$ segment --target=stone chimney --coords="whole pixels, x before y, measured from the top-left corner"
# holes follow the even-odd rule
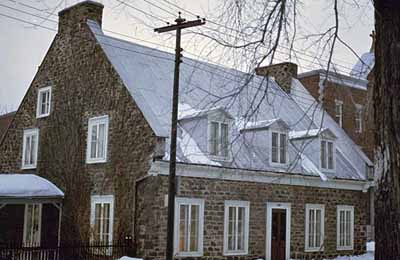
[[[58,33],[70,33],[74,31],[79,31],[82,27],[82,25],[86,23],[87,20],[93,20],[97,22],[101,27],[102,21],[102,15],[104,6],[100,3],[95,2],[88,0],[76,4],[65,9],[64,9],[58,13],[59,17],[59,24]]]
[[[265,76],[274,77],[276,82],[278,83],[285,92],[290,93],[291,89],[291,86],[292,78],[297,78],[297,76],[298,68],[296,64],[289,62],[283,62],[285,63],[281,63],[263,67],[260,67],[256,69],[256,74],[261,76]]]

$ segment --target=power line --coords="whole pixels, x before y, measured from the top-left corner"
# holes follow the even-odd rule
[[[220,76],[232,82],[243,84],[243,82],[233,78],[227,77],[226,78],[226,74],[230,74],[237,78],[238,75],[232,73],[217,66],[221,65],[215,65],[211,68],[211,64],[207,64],[205,61],[200,64],[208,67],[212,69],[212,71],[185,62],[185,64],[196,69],[199,69],[211,74]],[[166,60],[172,61],[174,60],[164,57],[160,56],[133,50],[119,46],[103,42],[102,44],[116,48],[143,55]],[[0,16],[2,16],[19,21],[25,23],[29,24],[45,29],[57,32],[57,30],[53,28],[41,25],[42,24],[32,22],[19,18],[0,13]],[[312,99],[292,93],[292,95],[307,101],[315,101]],[[252,76],[246,72],[237,71],[243,74],[243,76],[247,75],[248,76]],[[214,72],[215,69],[222,71],[224,74]],[[93,32],[93,34],[98,35],[101,37],[108,37],[101,34],[97,34]],[[79,36],[76,36],[86,40],[92,40],[90,39]],[[276,95],[282,97],[286,97],[286,95],[281,95],[274,93]],[[300,91],[300,93],[309,94],[308,92]],[[195,62],[199,62],[200,61],[192,60]],[[260,79],[258,83],[262,83]],[[254,80],[258,80],[255,77]],[[38,16],[42,19],[43,17]],[[120,39],[115,39],[118,40]],[[307,103],[302,103],[305,104]]]

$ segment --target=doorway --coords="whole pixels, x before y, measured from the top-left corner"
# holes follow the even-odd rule
[[[286,260],[290,259],[290,203],[267,203],[267,231],[266,260]]]

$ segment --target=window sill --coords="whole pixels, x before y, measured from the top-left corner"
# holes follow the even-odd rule
[[[49,113],[47,114],[43,114],[39,115],[37,114],[36,118],[39,119],[40,118],[44,118],[49,116],[51,114]]]
[[[36,169],[36,165],[24,165],[20,168],[23,170]]]
[[[352,246],[348,246],[350,247],[338,247],[336,248],[338,252],[339,251],[350,251],[354,250],[354,247]]]
[[[203,252],[179,252],[181,253],[177,253],[176,252],[175,257],[179,258],[186,257],[201,257],[203,256]]]
[[[246,251],[224,251],[223,254],[225,256],[241,256],[248,255],[248,252]]]
[[[307,253],[316,252],[322,252],[324,251],[324,247],[320,248],[320,247],[316,248],[307,248],[303,251]]]
[[[230,162],[231,161],[231,157],[230,156],[226,157],[222,156],[214,155],[209,154],[210,159],[216,161],[226,162]]]
[[[98,164],[107,163],[107,159],[86,159],[86,164]]]

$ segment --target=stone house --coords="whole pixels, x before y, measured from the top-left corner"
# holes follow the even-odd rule
[[[175,257],[189,257],[205,259],[227,259],[232,257],[243,259],[261,258],[279,260],[302,257],[306,253],[327,256],[364,253],[366,240],[368,191],[370,184],[367,175],[373,165],[367,156],[316,102],[312,95],[297,78],[297,66],[291,62],[258,69],[255,75],[195,60],[184,58],[181,66],[178,143],[177,154],[177,192],[175,214]],[[65,240],[82,239],[110,243],[130,235],[134,238],[137,255],[150,259],[163,259],[166,243],[169,137],[174,58],[172,54],[108,36],[101,30],[103,5],[90,1],[85,1],[59,12],[59,29],[0,146],[0,172],[34,173],[52,181],[65,193],[61,237]],[[33,158],[27,166],[25,158]],[[31,135],[38,141],[32,144]]]
[[[370,51],[363,54],[351,70],[350,75],[346,75],[335,72],[330,72],[324,89],[323,102],[323,106],[329,115],[335,119],[335,120],[372,161],[374,160],[375,133],[374,128],[374,114],[372,100],[373,73],[370,73],[374,65],[374,58],[373,43]],[[300,74],[299,79],[315,99],[319,101],[320,93],[320,84],[326,77],[326,71],[322,70],[315,70]],[[367,220],[369,224],[368,232],[368,239],[373,241],[374,235],[374,191],[372,187],[369,192],[370,196],[370,201],[368,205],[370,213]],[[368,177],[373,179],[373,175]]]

